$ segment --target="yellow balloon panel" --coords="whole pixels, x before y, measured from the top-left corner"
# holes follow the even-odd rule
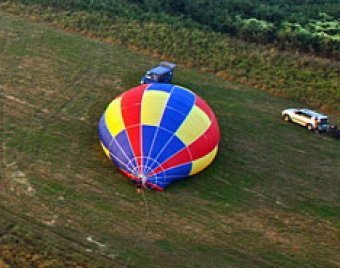
[[[192,165],[190,175],[193,175],[199,172],[205,168],[212,162],[215,157],[217,153],[218,147],[216,146],[212,151],[203,157],[198,159],[194,161],[192,161]]]
[[[152,90],[154,91],[145,91],[143,97],[143,99],[141,107],[141,124],[144,125],[159,126],[161,120],[163,115],[164,109],[166,108],[166,104],[170,95],[166,92],[158,91]]]
[[[113,137],[115,136],[123,130],[125,129],[125,126],[121,110],[121,96],[110,103],[105,113],[105,119],[106,125],[110,133]]]
[[[185,143],[186,147],[192,143],[198,138],[205,132],[206,132],[209,127],[211,123],[211,121],[205,112],[204,112],[198,107],[194,105],[186,118],[178,130],[177,129],[176,135],[181,141]]]
[[[101,145],[106,156],[110,159],[111,159],[109,150],[104,146],[102,142],[100,142]]]

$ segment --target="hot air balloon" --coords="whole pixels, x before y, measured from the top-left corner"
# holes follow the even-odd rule
[[[131,89],[114,99],[101,117],[98,128],[101,145],[106,155],[110,158],[120,171],[133,180],[153,189],[162,191],[166,187],[173,182],[195,174],[207,167],[213,160],[217,153],[220,134],[218,123],[212,110],[204,100],[188,89],[173,84],[144,84]]]

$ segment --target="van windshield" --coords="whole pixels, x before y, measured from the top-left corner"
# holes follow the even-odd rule
[[[159,75],[151,73],[152,72],[147,72],[147,74],[145,76],[146,78],[154,81],[159,81]]]
[[[156,74],[152,74],[151,77],[152,80],[155,81],[159,81],[159,75]]]
[[[324,118],[325,119],[321,119],[319,120],[320,124],[320,125],[324,125],[328,124],[328,119]]]

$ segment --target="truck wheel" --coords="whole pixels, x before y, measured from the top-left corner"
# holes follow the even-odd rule
[[[306,126],[309,131],[312,131],[313,130],[313,126],[311,124],[307,124]]]
[[[284,121],[289,122],[292,120],[290,119],[289,114],[288,116],[287,114],[283,116]]]

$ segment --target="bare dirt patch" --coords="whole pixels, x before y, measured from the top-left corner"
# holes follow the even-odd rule
[[[34,267],[44,268],[51,267],[78,267],[76,268],[89,267],[84,264],[79,264],[75,262],[61,259],[59,258],[54,258],[42,255],[33,251],[27,247],[17,246],[7,244],[5,245],[0,245],[0,254],[2,257],[2,261],[0,258],[0,268],[15,267],[27,268]]]

